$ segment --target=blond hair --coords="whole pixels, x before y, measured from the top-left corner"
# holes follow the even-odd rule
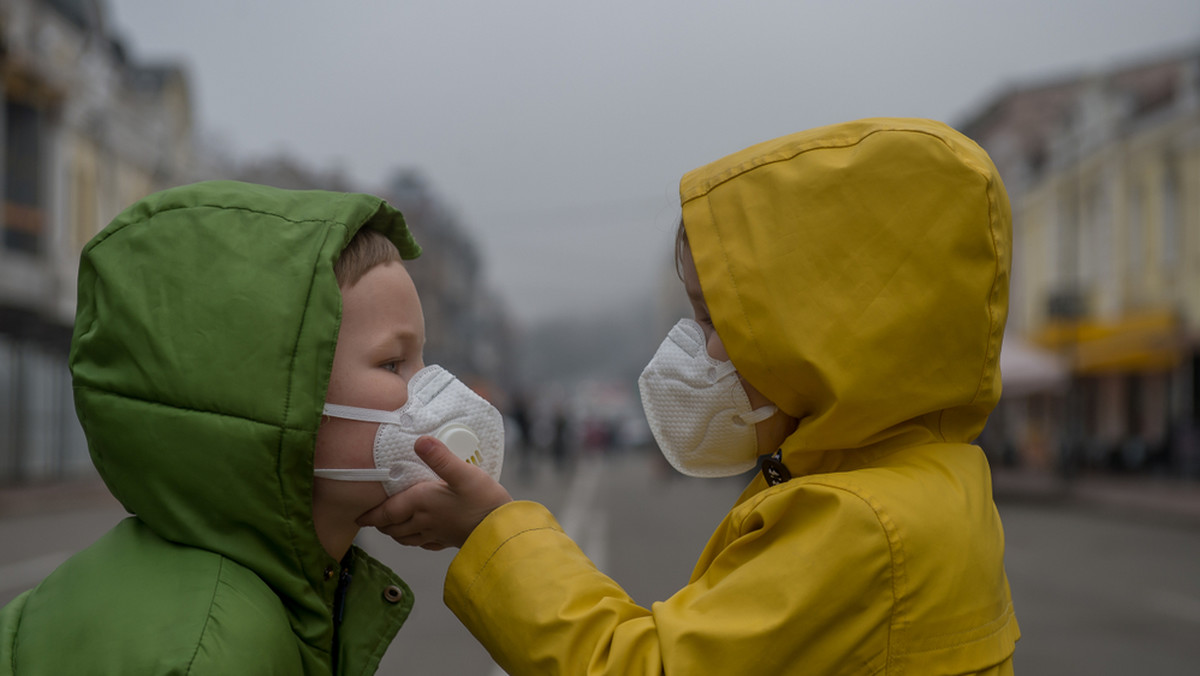
[[[364,227],[357,232],[341,253],[334,266],[335,277],[340,288],[347,288],[354,285],[369,271],[378,265],[390,262],[403,263],[398,248],[383,234],[375,230]]]

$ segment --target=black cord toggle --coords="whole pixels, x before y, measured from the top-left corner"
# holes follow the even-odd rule
[[[793,477],[788,469],[782,462],[782,453],[781,448],[769,457],[764,459],[762,463],[761,470],[765,479],[770,486],[774,486],[788,481]]]

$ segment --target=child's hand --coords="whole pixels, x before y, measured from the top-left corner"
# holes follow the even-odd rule
[[[360,526],[373,526],[402,544],[432,550],[440,550],[448,546],[460,547],[478,524],[496,508],[513,500],[507,490],[481,469],[458,458],[440,440],[426,435],[415,442],[414,451],[443,481],[422,482],[394,495],[356,520]]]

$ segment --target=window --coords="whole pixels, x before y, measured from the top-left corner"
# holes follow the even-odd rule
[[[1051,248],[1049,259],[1053,268],[1052,279],[1054,286],[1061,288],[1074,288],[1078,283],[1078,248],[1077,244],[1078,214],[1077,195],[1073,190],[1060,191],[1052,234],[1049,241]]]
[[[1178,164],[1169,156],[1165,163],[1162,182],[1162,218],[1160,235],[1161,259],[1163,267],[1169,269],[1175,268],[1180,259],[1181,236],[1179,203],[1180,199]]]
[[[1091,286],[1109,280],[1112,275],[1112,215],[1103,178],[1088,186],[1085,199],[1085,220],[1081,228],[1080,254],[1081,254],[1079,277],[1086,285]]]
[[[1145,251],[1142,194],[1135,176],[1135,181],[1131,186],[1129,198],[1128,235],[1127,251],[1128,259],[1128,268],[1133,275],[1140,274],[1144,265]]]
[[[95,232],[98,219],[97,208],[98,199],[96,182],[95,153],[89,142],[80,140],[73,163],[71,181],[72,185],[71,222],[71,238],[76,252],[80,251]]]
[[[10,100],[5,103],[5,158],[3,232],[3,246],[9,249],[34,254],[39,251],[42,237],[44,214],[42,208],[42,121],[40,112],[32,106]]]

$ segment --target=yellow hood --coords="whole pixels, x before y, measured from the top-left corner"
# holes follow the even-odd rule
[[[1011,243],[1011,214],[1007,195],[994,165],[980,146],[942,123],[918,119],[870,119],[808,130],[751,147],[684,175],[680,187],[684,223],[710,314],[732,360],[744,378],[800,423],[783,447],[785,462],[793,472],[829,471],[842,463],[841,451],[937,441],[969,442],[977,436],[1000,395],[999,353],[1007,314]]]

